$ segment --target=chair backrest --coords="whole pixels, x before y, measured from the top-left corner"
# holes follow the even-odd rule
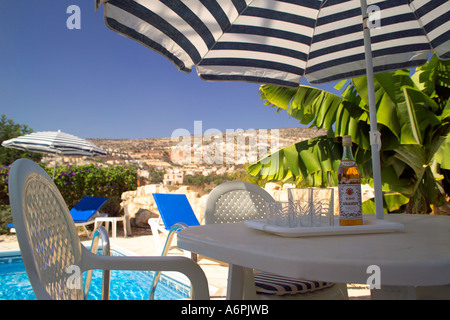
[[[157,205],[159,212],[165,226],[166,230],[170,230],[174,224],[181,222],[185,223],[188,226],[196,226],[200,225],[200,224],[185,194],[171,194],[153,193],[153,196]]]
[[[205,224],[231,223],[236,222],[240,222],[252,219],[260,219],[265,218],[266,214],[265,206],[265,202],[274,202],[273,197],[264,189],[254,184],[242,181],[231,181],[221,184],[212,190],[208,197],[205,209]]]
[[[43,169],[32,161],[25,159],[20,159],[13,163],[9,176],[9,191],[11,210],[18,240],[24,264],[37,299],[83,299],[83,293],[82,288],[74,288],[70,286],[68,281],[73,273],[71,266],[81,266],[82,255],[81,244],[72,218],[66,204],[59,191],[51,179]]]
[[[98,197],[84,196],[70,211],[70,212],[75,223],[88,221],[90,219],[98,212],[103,205],[107,202],[108,198]]]

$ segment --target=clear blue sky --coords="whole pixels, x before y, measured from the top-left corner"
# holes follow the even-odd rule
[[[194,70],[191,74],[183,73],[162,56],[108,29],[103,20],[103,7],[94,12],[94,0],[35,0],[13,1],[0,0],[0,112],[17,123],[30,125],[35,131],[59,130],[85,138],[147,138],[170,137],[173,131],[180,128],[193,132],[195,121],[202,121],[203,131],[214,128],[219,130],[234,129],[286,128],[299,126],[298,121],[263,104],[259,97],[257,84],[242,83],[208,82],[199,79]],[[70,15],[66,11],[69,5],[78,5],[81,10],[81,30],[69,30],[65,24]],[[331,85],[324,85],[319,88],[330,90]]]

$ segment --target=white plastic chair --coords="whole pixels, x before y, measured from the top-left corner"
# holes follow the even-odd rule
[[[264,189],[254,184],[241,181],[230,181],[222,184],[213,189],[208,197],[205,209],[205,224],[230,223],[240,222],[252,219],[263,219],[266,215],[265,203],[275,201],[271,195]],[[244,289],[244,299],[348,299],[346,284],[339,284],[327,283],[319,281],[302,280],[289,278],[282,276],[245,268]]]
[[[185,257],[132,257],[102,256],[92,253],[81,244],[72,218],[62,196],[51,179],[43,169],[32,161],[25,159],[19,159],[12,165],[9,177],[9,188],[11,209],[22,256],[27,273],[37,299],[83,299],[83,285],[73,285],[74,270],[79,270],[78,274],[82,275],[84,271],[93,269],[114,270],[139,270],[172,271],[183,273],[189,278],[193,292],[193,297],[197,299],[209,299],[208,285],[204,272],[196,263]]]

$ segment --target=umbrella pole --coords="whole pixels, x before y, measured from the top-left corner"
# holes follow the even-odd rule
[[[52,180],[54,180],[56,168],[57,156],[57,154],[55,154],[54,164],[54,168],[53,173]]]
[[[363,19],[364,31],[364,45],[365,49],[366,71],[368,91],[370,123],[370,140],[372,157],[373,177],[374,183],[375,201],[376,219],[384,219],[383,208],[382,186],[381,175],[380,155],[379,152],[381,145],[380,132],[378,131],[377,124],[374,83],[373,68],[371,47],[370,30],[368,24],[368,16],[366,0],[360,0]]]

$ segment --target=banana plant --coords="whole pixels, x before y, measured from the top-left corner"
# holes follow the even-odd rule
[[[381,73],[374,75],[378,126],[382,141],[380,153],[385,208],[387,212],[395,211],[408,202],[409,212],[426,212],[431,204],[441,204],[445,198],[445,192],[442,185],[442,171],[450,169],[450,159],[444,155],[450,155],[450,62],[440,61],[434,55],[425,66],[417,68],[412,77],[409,70]],[[296,89],[264,85],[260,86],[260,95],[265,104],[281,112],[285,111],[304,125],[308,125],[312,128],[327,129],[327,135],[317,137],[288,146],[252,164],[247,169],[250,175],[268,181],[288,181],[309,186],[322,187],[337,185],[336,173],[339,165],[342,153],[340,137],[350,134],[354,143],[353,152],[363,178],[370,183],[372,175],[371,154],[369,135],[370,127],[366,77],[361,77],[339,82],[335,88],[342,91],[340,96],[313,87],[301,85]],[[369,202],[364,205],[368,209],[374,205]]]

